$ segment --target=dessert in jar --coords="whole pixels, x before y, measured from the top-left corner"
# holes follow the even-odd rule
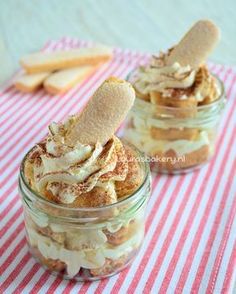
[[[210,72],[205,62],[207,57],[219,40],[219,30],[212,22],[205,20],[197,22],[178,44],[166,52],[152,57],[148,65],[138,68],[129,75],[128,79],[134,86],[136,93],[136,99],[133,107],[130,112],[125,125],[124,137],[138,148],[149,156],[153,169],[159,172],[176,173],[190,171],[206,163],[214,153],[214,149],[218,123],[225,103],[225,98],[223,84],[218,78]]]
[[[81,114],[69,117],[64,123],[52,123],[49,127],[49,132],[45,139],[32,148],[25,156],[21,165],[19,184],[19,190],[23,200],[26,230],[29,247],[32,254],[42,265],[53,273],[62,275],[66,278],[73,278],[80,281],[99,279],[115,274],[127,266],[133,259],[137,253],[144,237],[145,215],[145,208],[150,192],[150,175],[148,163],[143,161],[142,154],[133,146],[120,140],[114,133],[132,105],[135,97],[134,91],[130,83],[114,78],[110,78],[101,85],[90,100]]]

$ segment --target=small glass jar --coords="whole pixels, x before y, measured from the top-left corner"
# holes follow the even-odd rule
[[[24,174],[24,164],[28,154],[23,159],[20,170],[19,183],[19,190],[22,198],[24,209],[24,215],[27,237],[29,248],[32,254],[41,265],[52,273],[63,276],[68,279],[72,278],[78,281],[95,280],[107,277],[115,274],[124,269],[135,257],[141,245],[144,236],[145,222],[145,209],[150,193],[151,180],[149,166],[140,152],[136,148],[132,147],[143,172],[143,181],[137,191],[113,204],[96,208],[73,208],[60,205],[50,201],[44,198],[31,189]]]
[[[218,99],[209,104],[192,107],[173,107],[154,104],[137,97],[133,107],[130,112],[126,120],[123,137],[129,142],[136,146],[140,150],[144,152],[149,158],[152,170],[157,172],[174,174],[190,172],[200,167],[207,162],[213,156],[215,147],[215,142],[217,134],[217,129],[220,118],[225,105],[226,98],[223,83],[215,76],[220,94]],[[132,84],[132,72],[128,79]]]

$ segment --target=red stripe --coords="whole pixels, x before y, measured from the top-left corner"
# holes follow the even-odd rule
[[[55,292],[55,291],[61,282],[62,282],[62,278],[58,277],[56,277],[54,281],[47,291],[46,293],[50,294]]]
[[[76,285],[76,281],[72,280],[70,280],[67,284],[65,290],[64,288],[63,294],[69,294],[72,288]],[[85,284],[87,283],[83,283],[83,287]]]
[[[235,241],[233,249],[230,257],[228,266],[227,273],[224,279],[224,283],[222,288],[221,293],[230,293],[229,291],[229,287],[232,286],[235,288],[235,282],[233,286],[232,283],[232,276],[234,272],[235,274],[236,269],[235,264],[236,266],[236,241]]]
[[[51,275],[50,275],[49,271],[44,271],[44,272],[41,277],[34,286],[30,292],[30,294],[33,294],[38,293],[41,288],[46,282]],[[26,284],[25,287],[27,286]]]

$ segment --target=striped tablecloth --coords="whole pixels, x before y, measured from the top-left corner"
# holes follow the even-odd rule
[[[47,131],[47,126],[50,122],[63,120],[67,115],[78,112],[101,82],[106,78],[112,75],[125,78],[129,72],[140,63],[145,63],[150,56],[128,50],[114,49],[114,58],[109,64],[105,65],[86,81],[62,96],[50,96],[41,90],[32,95],[19,93],[12,86],[5,89],[1,92],[0,107],[0,154],[1,158],[0,167],[1,190],[0,211],[0,293],[128,293],[232,293],[236,277],[236,185],[235,181],[236,171],[236,107],[236,74],[232,68],[216,65],[210,65],[212,71],[218,75],[225,83],[228,100],[220,126],[218,142],[215,155],[211,162],[198,171],[183,176],[154,175],[152,195],[147,208],[146,237],[140,252],[131,266],[116,276],[97,282],[77,283],[56,278],[40,267],[30,255],[27,248],[23,221],[22,207],[17,190],[17,180],[19,164],[26,151],[45,136]],[[66,38],[60,40],[48,42],[44,50],[53,50],[90,45],[86,42]]]

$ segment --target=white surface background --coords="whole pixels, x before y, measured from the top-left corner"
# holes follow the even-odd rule
[[[67,35],[85,39],[90,39],[116,46],[126,47],[153,52],[168,48],[177,42],[190,26],[197,20],[203,18],[210,18],[218,24],[222,31],[222,41],[211,57],[212,61],[229,64],[236,64],[236,0],[199,0],[195,1],[187,0],[127,0],[37,0],[0,0],[0,35],[6,47],[5,54],[10,56],[13,67],[17,66],[19,57],[30,51],[39,50],[47,40]],[[4,52],[2,48],[0,41],[0,52]]]

